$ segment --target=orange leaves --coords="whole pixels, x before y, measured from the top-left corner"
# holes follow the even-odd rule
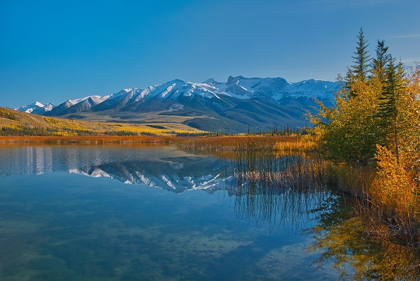
[[[406,160],[406,153],[401,153],[400,162],[398,165],[395,155],[389,150],[386,147],[378,146],[378,151],[376,155],[378,169],[377,174],[373,182],[371,190],[369,195],[379,204],[389,219],[391,216],[396,216],[406,221],[416,220],[420,219],[420,217],[417,217],[420,209],[419,202],[419,195],[416,194],[419,192],[419,186],[415,180],[415,175],[410,168],[410,164]]]

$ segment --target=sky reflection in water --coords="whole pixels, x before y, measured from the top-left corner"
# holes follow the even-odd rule
[[[306,249],[312,240],[302,230],[317,224],[317,212],[313,211],[333,198],[329,193],[295,194],[290,189],[264,194],[233,178],[233,165],[214,156],[196,155],[169,147],[152,147],[48,146],[24,147],[0,147],[0,249],[0,280],[309,280],[336,280],[337,276],[327,265],[319,270],[309,265],[320,256],[317,252],[307,253]]]

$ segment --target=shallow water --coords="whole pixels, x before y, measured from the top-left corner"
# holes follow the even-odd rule
[[[212,156],[198,155],[168,147],[94,146],[3,146],[0,150],[0,280],[337,280],[338,275],[328,262],[321,269],[311,264],[321,256],[318,252],[308,252],[307,248],[314,240],[306,230],[318,224],[322,206],[338,198],[326,191],[299,193],[287,188],[267,194],[261,191],[248,192],[247,183],[237,181],[233,176],[233,167],[229,161]]]

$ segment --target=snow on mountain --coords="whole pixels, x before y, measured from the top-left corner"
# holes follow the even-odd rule
[[[340,89],[340,85],[338,82],[324,81],[316,80],[312,79],[310,80],[306,80],[299,82],[295,83],[291,83],[285,86],[282,91],[283,96],[279,95],[274,95],[273,98],[277,100],[285,96],[290,97],[298,97],[305,96],[322,99],[324,98],[333,99],[333,93]]]
[[[49,103],[45,105],[37,101],[29,105],[20,107],[15,109],[16,110],[28,113],[39,114],[41,115],[52,110],[55,106],[53,104]]]
[[[217,81],[212,78],[208,79],[204,83],[212,86],[224,94],[234,97],[243,99],[247,99],[259,97],[271,98],[275,100],[279,100],[286,97],[329,98],[333,98],[333,92],[338,90],[340,86],[339,83],[335,82],[316,80],[312,79],[294,83],[289,82],[282,78],[246,78],[242,76],[233,77],[231,75],[226,83]]]
[[[128,89],[125,89],[113,94],[112,94],[108,96],[104,96],[107,98],[104,100],[110,101],[114,100],[119,100],[128,95],[132,97],[136,95],[139,91],[137,88],[132,88]]]
[[[219,98],[220,90],[208,84],[202,83],[196,83],[185,81],[179,79],[175,79],[175,80],[164,83],[160,85],[154,86],[147,88],[149,90],[146,97],[150,99],[154,97],[159,97],[163,99],[169,99],[175,100],[180,97],[188,97],[199,96],[205,98]]]
[[[219,82],[211,78],[202,83],[189,82],[177,79],[158,85],[150,86],[143,89],[133,88],[124,89],[114,94],[103,96],[88,96],[76,99],[70,99],[56,107],[52,115],[61,113],[74,106],[79,105],[78,111],[83,111],[96,106],[106,101],[104,108],[112,107],[112,104],[121,103],[120,107],[143,100],[149,100],[155,98],[176,100],[180,97],[198,97],[210,99],[215,98],[220,99],[220,95],[228,96],[241,99],[264,98],[270,98],[275,100],[279,100],[285,97],[296,97],[333,98],[333,92],[338,90],[340,86],[338,82],[323,81],[311,79],[295,83],[291,83],[282,78],[246,78],[242,76],[232,77],[231,75],[226,82]],[[50,104],[48,108],[36,101],[35,103],[16,109],[28,113],[32,113],[38,109],[45,108],[45,112],[51,111],[54,108]]]
[[[65,101],[66,107],[69,107],[80,103],[88,100],[95,105],[100,103],[109,98],[109,94],[108,96],[100,96],[97,95],[93,96],[88,96],[81,98],[70,100]]]
[[[50,111],[56,106],[51,103],[49,103],[43,107],[46,112],[49,111]]]
[[[271,97],[271,98],[277,94],[279,94],[283,91],[284,87],[291,84],[282,78],[247,78],[240,76],[234,77],[230,76],[225,86],[221,85],[221,88],[229,94],[238,97],[248,99],[246,98],[266,97],[264,98]],[[219,84],[215,87],[220,87]]]
[[[303,126],[306,122],[303,117],[306,111],[318,105],[311,98],[321,99],[326,105],[332,105],[333,93],[340,88],[340,83],[327,81],[313,80],[307,80],[295,83],[288,82],[283,78],[248,78],[241,76],[230,76],[226,82],[220,82],[213,79],[209,79],[201,83],[192,82],[176,79],[164,83],[143,88],[127,88],[113,94],[102,96],[88,96],[76,99],[70,99],[58,106],[49,108],[40,104],[34,104],[18,109],[27,112],[49,116],[60,116],[72,118],[83,118],[93,114],[96,119],[108,119],[110,115],[116,120],[122,120],[126,122],[143,120],[149,122],[155,120],[150,118],[154,113],[161,122],[171,122],[175,120],[170,116],[178,116],[177,121],[195,128],[209,131],[244,132],[250,127],[254,129],[268,129],[274,126],[282,126],[286,124],[294,126]]]
[[[79,112],[90,109],[90,108],[99,104],[106,100],[111,96],[109,95],[105,96],[101,96],[96,95],[92,96],[87,96],[82,98],[74,99],[70,99],[63,103],[55,107],[45,114],[45,115],[56,116],[71,113]]]
[[[28,113],[31,113],[35,110],[42,108],[44,108],[45,105],[37,101],[33,103],[25,106],[21,106],[21,107],[14,109],[16,110]]]

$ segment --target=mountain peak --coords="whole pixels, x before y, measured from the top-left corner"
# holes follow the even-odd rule
[[[15,110],[24,112],[28,113],[32,113],[35,110],[40,109],[45,107],[45,105],[37,101],[34,102],[28,105],[17,108]]]
[[[173,83],[177,84],[180,84],[187,83],[187,81],[177,78],[174,79],[169,81],[163,84],[175,84]]]
[[[239,75],[240,76],[229,76],[227,81],[226,84],[239,84],[240,82],[240,81],[244,80],[248,80],[265,79],[263,78],[247,78],[243,76]]]
[[[212,85],[212,86],[219,83],[219,82],[212,78],[210,78],[206,80],[203,82],[205,84]]]
[[[229,76],[226,84],[232,84],[234,82],[235,78],[233,76]]]
[[[40,107],[44,107],[45,105],[37,101],[32,104],[32,105]]]

